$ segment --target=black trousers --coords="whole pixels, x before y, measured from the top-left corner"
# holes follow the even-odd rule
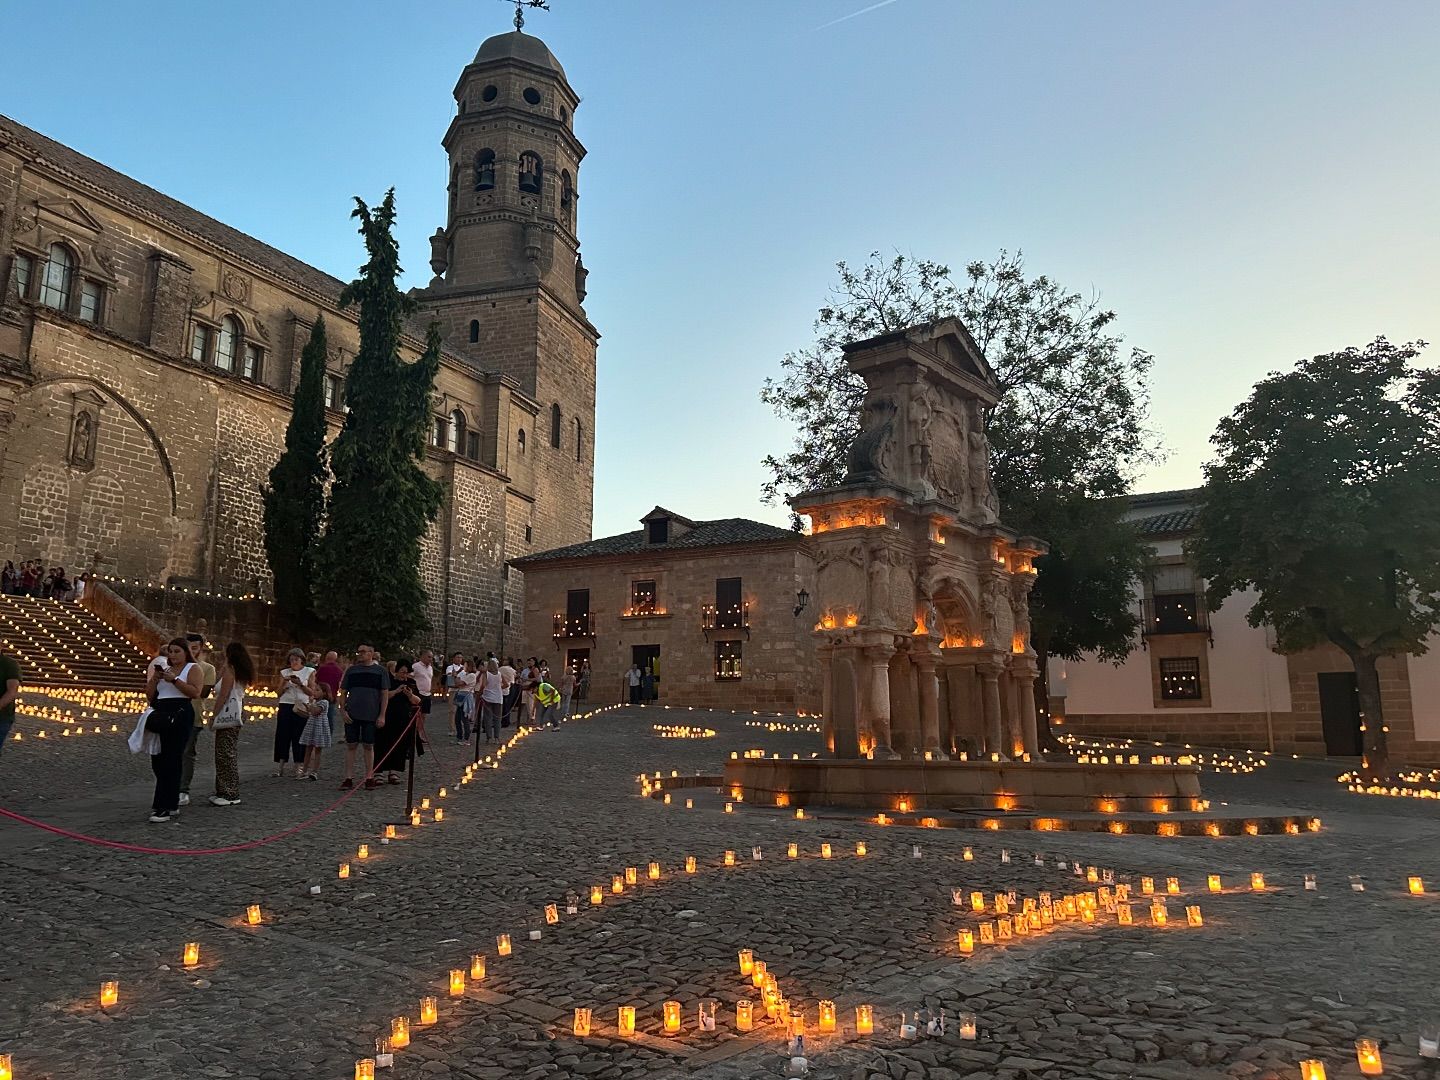
[[[152,809],[156,812],[172,812],[178,810],[180,789],[184,755],[194,722],[192,705],[188,699],[161,699],[154,707],[159,723],[157,732],[161,745],[160,752],[152,755],[151,762],[156,781]]]
[[[291,761],[298,765],[304,763],[305,751],[300,740],[309,717],[297,713],[291,703],[278,704],[274,742],[274,760],[278,765]]]

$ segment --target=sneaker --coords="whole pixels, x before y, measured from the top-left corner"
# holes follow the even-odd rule
[[[166,812],[153,812],[148,819],[150,823],[165,823],[172,820],[172,816]]]
[[[354,780],[348,777],[341,781],[340,788],[342,790],[351,790],[354,786]]]
[[[368,790],[372,790],[377,788],[381,785],[375,779],[371,778],[366,780],[364,783],[364,788]]]
[[[213,805],[218,806],[227,806],[232,805],[232,800],[218,795],[210,796],[209,802]]]
[[[317,781],[320,779],[317,773],[312,772],[305,775],[304,779],[311,781]]]
[[[182,807],[190,804],[190,797],[188,793],[181,792],[179,796],[178,805]]]

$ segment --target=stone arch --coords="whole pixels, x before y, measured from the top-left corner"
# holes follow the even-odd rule
[[[982,638],[984,631],[978,616],[978,606],[971,592],[960,578],[953,576],[944,576],[935,583],[932,599],[939,616],[945,647],[970,646]]]

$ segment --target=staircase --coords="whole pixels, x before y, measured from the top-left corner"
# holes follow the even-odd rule
[[[77,603],[46,599],[5,596],[0,597],[0,649],[19,660],[22,684],[29,686],[84,687],[143,691],[147,657],[109,624]]]

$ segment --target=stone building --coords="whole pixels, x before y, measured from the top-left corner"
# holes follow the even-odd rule
[[[358,345],[355,312],[337,309],[343,282],[13,121],[0,116],[0,500],[0,551],[141,583],[223,595],[266,594],[269,576],[261,540],[261,487],[280,452],[303,345],[317,316],[325,316],[331,349],[327,390],[332,436],[343,420],[345,373]],[[585,152],[572,130],[578,99],[559,63],[540,40],[516,30],[486,40],[455,85],[455,111],[442,140],[448,159],[448,215],[431,240],[432,281],[413,294],[421,305],[404,345],[407,360],[419,355],[427,323],[438,321],[446,338],[427,467],[446,487],[445,507],[425,541],[422,566],[435,642],[477,648],[519,634],[521,581],[504,570],[510,557],[589,539],[592,509],[596,331],[584,314],[585,280],[576,226],[580,164]],[[348,207],[336,206],[336,228],[348,228]]]
[[[1050,705],[1060,731],[1083,735],[1122,736],[1314,755],[1358,757],[1361,750],[1360,713],[1353,666],[1339,647],[1327,646],[1289,654],[1277,653],[1272,628],[1251,626],[1246,619],[1256,599],[1254,592],[1238,592],[1216,610],[1207,610],[1204,581],[1198,578],[1184,552],[1184,542],[1194,525],[1198,488],[1131,496],[1127,513],[1155,553],[1153,570],[1136,588],[1135,603],[1141,616],[1141,646],[1119,666],[1092,660],[1075,663],[1052,660],[1049,672]],[[1391,756],[1398,762],[1440,762],[1440,639],[1423,656],[1384,658],[1378,664]]]
[[[653,678],[654,701],[699,707],[815,711],[819,700],[809,595],[814,587],[814,564],[807,536],[742,518],[696,522],[658,506],[643,518],[639,530],[511,560],[524,574],[526,586],[526,634],[523,653],[578,667],[584,659],[592,665],[591,700],[606,702],[625,700],[624,674],[634,662]]]

